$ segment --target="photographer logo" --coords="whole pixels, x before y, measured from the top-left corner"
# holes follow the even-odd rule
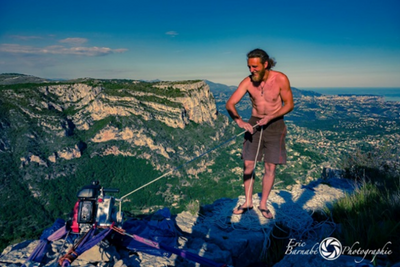
[[[342,251],[342,245],[338,239],[331,237],[327,237],[329,238],[326,238],[320,243],[319,248],[320,255],[325,259],[328,260],[334,260],[338,258],[341,255]]]
[[[341,242],[337,239],[333,237],[327,237],[321,243],[317,242],[313,244],[308,244],[304,241],[301,240],[299,241],[293,238],[289,239],[289,241],[286,247],[285,255],[304,255],[315,256],[319,254],[323,259],[331,261],[338,259],[342,255],[355,256],[354,261],[355,263],[359,263],[365,260],[366,257],[370,257],[372,263],[375,259],[377,255],[390,255],[394,252],[388,247],[393,243],[391,241],[387,242],[382,248],[374,249],[365,249],[360,246],[360,242],[356,241],[350,246],[342,246]]]

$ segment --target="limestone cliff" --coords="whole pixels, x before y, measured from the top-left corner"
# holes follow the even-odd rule
[[[109,116],[118,116],[125,117],[134,115],[139,116],[145,120],[154,120],[162,122],[170,127],[183,129],[190,121],[197,123],[207,123],[213,126],[217,115],[217,111],[214,99],[208,85],[202,81],[190,83],[185,82],[181,84],[164,82],[152,85],[155,88],[163,89],[157,94],[150,92],[145,92],[138,90],[132,90],[124,88],[116,90],[119,93],[125,93],[125,96],[119,96],[110,90],[105,90],[101,85],[93,86],[79,83],[64,85],[52,85],[39,87],[39,91],[43,93],[45,96],[52,95],[56,97],[55,101],[42,102],[42,107],[50,109],[53,108],[60,111],[71,108],[74,114],[71,117],[72,121],[77,128],[81,130],[88,130],[93,122],[101,120]],[[171,89],[180,91],[180,97],[169,97],[167,91]]]
[[[20,86],[16,89],[11,87],[4,86],[2,93],[4,102],[13,103],[13,108],[6,111],[10,113],[10,118],[21,117],[20,124],[35,124],[36,133],[42,131],[49,134],[58,136],[61,141],[51,146],[45,155],[35,155],[34,152],[26,151],[21,156],[21,161],[25,164],[29,162],[37,162],[42,165],[46,165],[42,158],[46,158],[53,163],[60,159],[69,160],[73,158],[79,158],[81,152],[74,143],[66,142],[65,137],[71,136],[77,131],[82,131],[89,134],[89,139],[82,142],[103,143],[113,141],[127,141],[131,146],[141,147],[145,146],[166,158],[171,158],[166,151],[175,152],[173,148],[165,146],[164,140],[156,140],[156,132],[145,126],[146,122],[150,122],[154,125],[161,123],[168,127],[180,129],[184,129],[190,122],[214,126],[217,119],[217,111],[214,99],[208,85],[204,81],[184,82],[161,82],[152,84],[135,81],[130,83],[118,84],[117,88],[112,87],[115,83],[99,80],[83,83],[72,82],[53,84]],[[125,127],[114,126],[113,121],[124,121]],[[31,136],[32,140],[37,140],[37,134],[33,133],[33,129],[26,135]],[[11,143],[8,139],[2,137],[2,143]]]

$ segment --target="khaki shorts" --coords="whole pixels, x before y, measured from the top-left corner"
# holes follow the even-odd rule
[[[286,156],[285,139],[287,132],[286,126],[282,117],[273,120],[263,127],[263,132],[257,159],[257,161],[261,161],[264,156],[264,162],[268,163],[279,164],[286,164]],[[248,161],[255,161],[261,133],[261,126],[256,126],[254,130],[253,134],[246,132],[244,138],[243,148],[242,155],[242,159]],[[261,119],[256,117],[251,117],[249,121],[248,121],[251,125],[255,125]]]

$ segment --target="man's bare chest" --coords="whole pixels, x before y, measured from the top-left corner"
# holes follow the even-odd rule
[[[248,92],[250,97],[253,102],[260,103],[265,102],[270,103],[281,102],[280,91],[280,87],[275,85],[269,84],[268,83],[263,85],[262,82],[260,85],[256,86],[252,86],[248,88]]]

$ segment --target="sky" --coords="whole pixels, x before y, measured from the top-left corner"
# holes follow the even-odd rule
[[[278,62],[274,69],[287,75],[292,87],[304,88],[323,87],[400,87],[400,0],[371,1],[367,0],[302,0],[264,0],[260,1],[216,0],[155,0],[151,1],[123,0],[104,1],[80,0],[61,1],[53,0],[0,0],[0,73],[19,73],[52,79],[95,78],[179,81],[199,79],[236,86],[249,74],[246,55],[251,49],[262,48]]]

